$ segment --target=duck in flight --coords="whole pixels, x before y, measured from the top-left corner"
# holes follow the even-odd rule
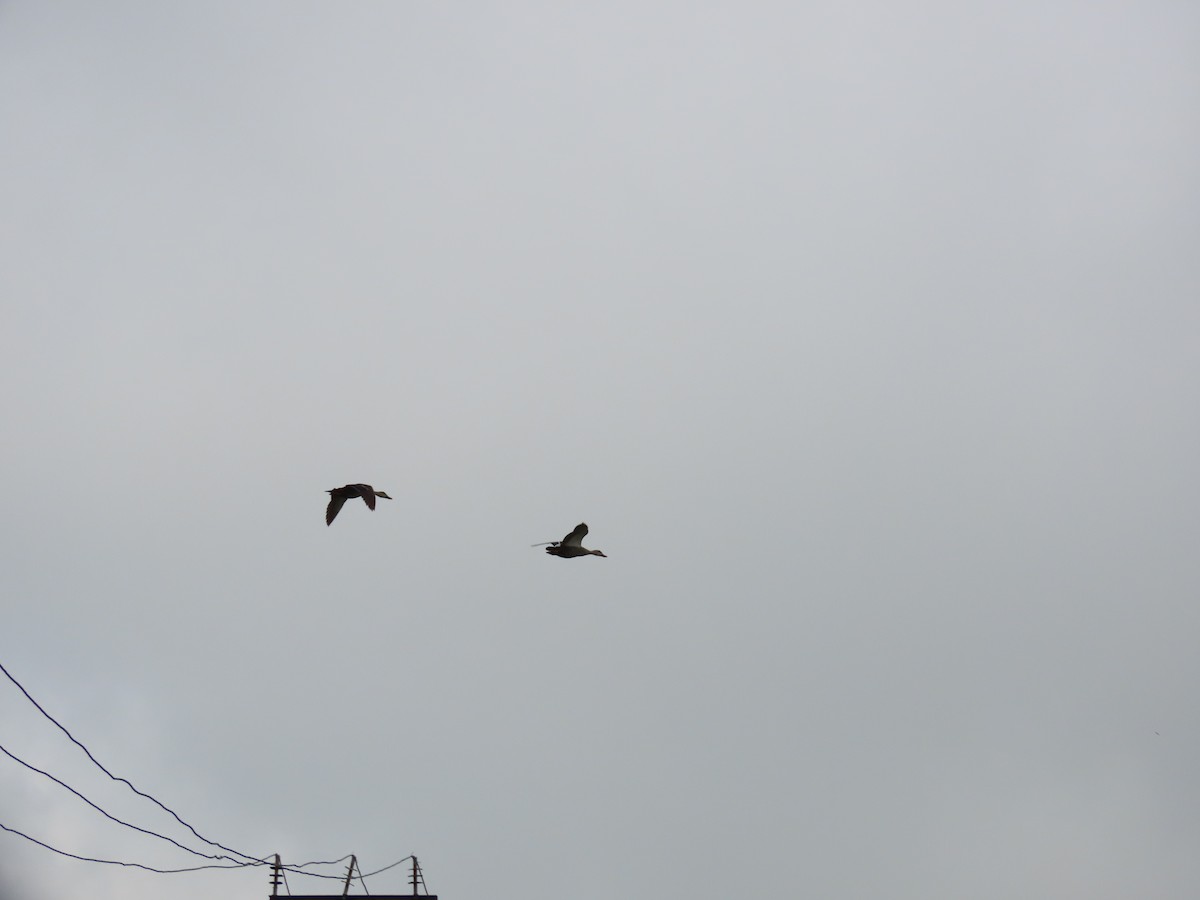
[[[327,526],[330,525],[347,500],[361,497],[372,512],[376,506],[376,498],[393,499],[383,491],[376,491],[372,486],[364,484],[349,484],[344,486],[327,491],[331,496],[326,512],[326,518]]]
[[[586,549],[582,545],[582,540],[588,533],[588,527],[585,523],[581,523],[560,541],[550,542],[545,551],[551,555],[563,558],[572,558],[587,555],[593,555],[607,558],[606,554],[599,550]]]

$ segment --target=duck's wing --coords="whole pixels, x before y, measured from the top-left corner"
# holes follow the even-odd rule
[[[580,523],[574,530],[564,537],[561,543],[564,546],[581,546],[583,538],[588,534],[588,528],[586,524]]]
[[[326,516],[327,526],[330,525],[344,504],[346,498],[335,494],[331,494],[331,498],[327,507]]]
[[[361,495],[366,504],[371,510],[375,510],[376,506],[376,499],[374,490],[366,486],[361,486],[365,488],[365,489]]]

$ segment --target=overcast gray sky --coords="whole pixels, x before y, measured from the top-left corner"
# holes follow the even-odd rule
[[[1200,871],[1200,725],[1197,721],[1200,500],[1200,7],[1181,2],[847,3],[12,3],[0,5],[0,354],[3,475],[0,660],[97,758],[225,845],[295,863],[357,854],[367,872],[414,852],[443,900],[646,897],[996,898],[1193,898]],[[77,862],[0,831],[0,900],[264,897],[263,869],[165,875]],[[205,861],[109,821],[51,782],[0,756],[0,822],[72,853],[174,868]],[[5,680],[0,682],[0,743],[127,821],[189,843],[186,829],[97,770]],[[324,490],[365,481],[393,495],[372,514],[357,500],[326,528]],[[554,559],[528,545],[560,537],[582,520],[608,558]],[[403,866],[367,881],[372,893],[407,891]],[[292,892],[333,893],[339,885],[291,877]]]

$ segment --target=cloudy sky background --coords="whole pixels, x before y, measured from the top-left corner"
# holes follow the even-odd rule
[[[636,897],[1186,898],[1200,876],[1200,725],[1197,721],[1200,459],[1200,8],[1179,2],[417,4],[18,2],[0,4],[0,446],[9,512],[2,523],[0,661],[104,763],[226,846],[295,863],[356,853],[367,872],[414,852],[443,900]],[[163,876],[73,861],[0,831],[0,900],[264,897],[264,869]],[[112,823],[54,784],[0,755],[0,822],[73,853],[174,868],[206,861]],[[6,680],[0,680],[0,744],[126,820],[189,842],[170,816],[105,777]],[[393,494],[372,514],[355,502],[327,529],[324,490],[360,480]],[[558,538],[583,519],[608,559],[552,560],[529,544]],[[407,891],[403,866],[367,881],[372,893]],[[290,878],[292,892],[339,892],[340,883]]]

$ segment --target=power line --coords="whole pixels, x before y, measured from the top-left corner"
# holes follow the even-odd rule
[[[21,683],[0,662],[0,670],[21,692],[32,705],[82,750],[91,762],[112,780],[123,783],[136,794],[151,801],[168,813],[200,840],[244,859],[240,861],[227,856],[207,854],[193,849],[157,832],[128,823],[110,814],[76,790],[52,775],[20,759],[1,745],[0,750],[20,764],[52,780],[113,821],[137,831],[159,838],[201,858],[231,861],[231,865],[211,864],[186,868],[162,869],[142,864],[86,857],[61,850],[0,822],[0,829],[15,834],[58,854],[81,861],[137,868],[160,874],[168,874],[198,871],[206,869],[233,869],[269,865],[266,859],[247,854],[205,837],[173,810],[151,795],[140,790],[127,779],[114,774],[95,758],[85,745],[71,734],[69,730],[43,708]],[[337,879],[341,876],[302,871],[307,867],[336,865],[350,858],[350,853],[338,859],[326,861],[311,861],[300,864],[280,866],[281,871],[303,876],[326,879]],[[411,858],[410,855],[370,874],[379,874]]]
[[[232,861],[229,865],[215,864],[169,869],[159,868],[140,863],[90,857],[65,851],[0,822],[0,829],[16,835],[55,853],[78,861],[140,869],[157,874],[170,874],[187,873],[205,870],[229,870],[262,867],[270,863],[253,861],[247,862]],[[283,870],[304,876],[327,879],[335,879],[341,876],[300,871],[304,867],[318,865],[334,865],[350,857],[346,855],[339,860],[327,861],[312,861],[297,865],[281,866]]]
[[[302,876],[334,880],[343,877],[339,875],[328,875],[319,873],[302,871],[303,868],[316,865],[323,866],[336,865],[341,863],[350,858],[353,854],[347,854],[339,859],[330,861],[313,861],[300,864],[281,864],[280,867],[284,873],[288,872]],[[263,863],[269,865],[272,863]]]
[[[397,866],[413,858],[411,854],[389,865],[374,871],[370,873],[362,874],[360,869],[360,878],[367,878],[379,874]]]
[[[21,759],[0,744],[0,751],[16,762],[58,784],[109,819],[121,825],[168,842],[181,849],[200,857],[215,860],[226,860],[235,861],[231,856],[207,854],[190,848],[169,837],[127,822],[112,815],[72,787],[51,774]]]
[[[75,854],[59,849],[7,825],[0,823],[0,829],[17,835],[57,854],[81,861],[141,869],[158,874],[170,874],[199,871],[209,869],[239,869],[258,866],[267,864],[258,862],[235,862],[230,865],[210,864],[192,867],[175,869],[161,869],[138,863],[87,857]]]
[[[294,864],[283,867],[298,874],[316,877],[335,878],[340,876],[326,876],[303,872],[299,870],[309,866],[319,865],[324,866],[340,864],[346,860],[351,858],[352,854],[347,854],[338,859],[327,861],[312,861],[300,864]],[[271,865],[268,861],[266,864]]]
[[[56,726],[87,755],[88,759],[111,779],[125,784],[135,793],[153,802],[176,819],[182,825],[192,832],[194,836],[206,843],[248,860],[252,860],[257,863],[266,864],[266,860],[261,859],[226,846],[203,836],[195,828],[185,821],[174,811],[151,795],[140,790],[128,780],[115,775],[96,759],[84,744],[73,736],[70,731],[44,709],[12,674],[0,662],[0,670],[45,717]]]

